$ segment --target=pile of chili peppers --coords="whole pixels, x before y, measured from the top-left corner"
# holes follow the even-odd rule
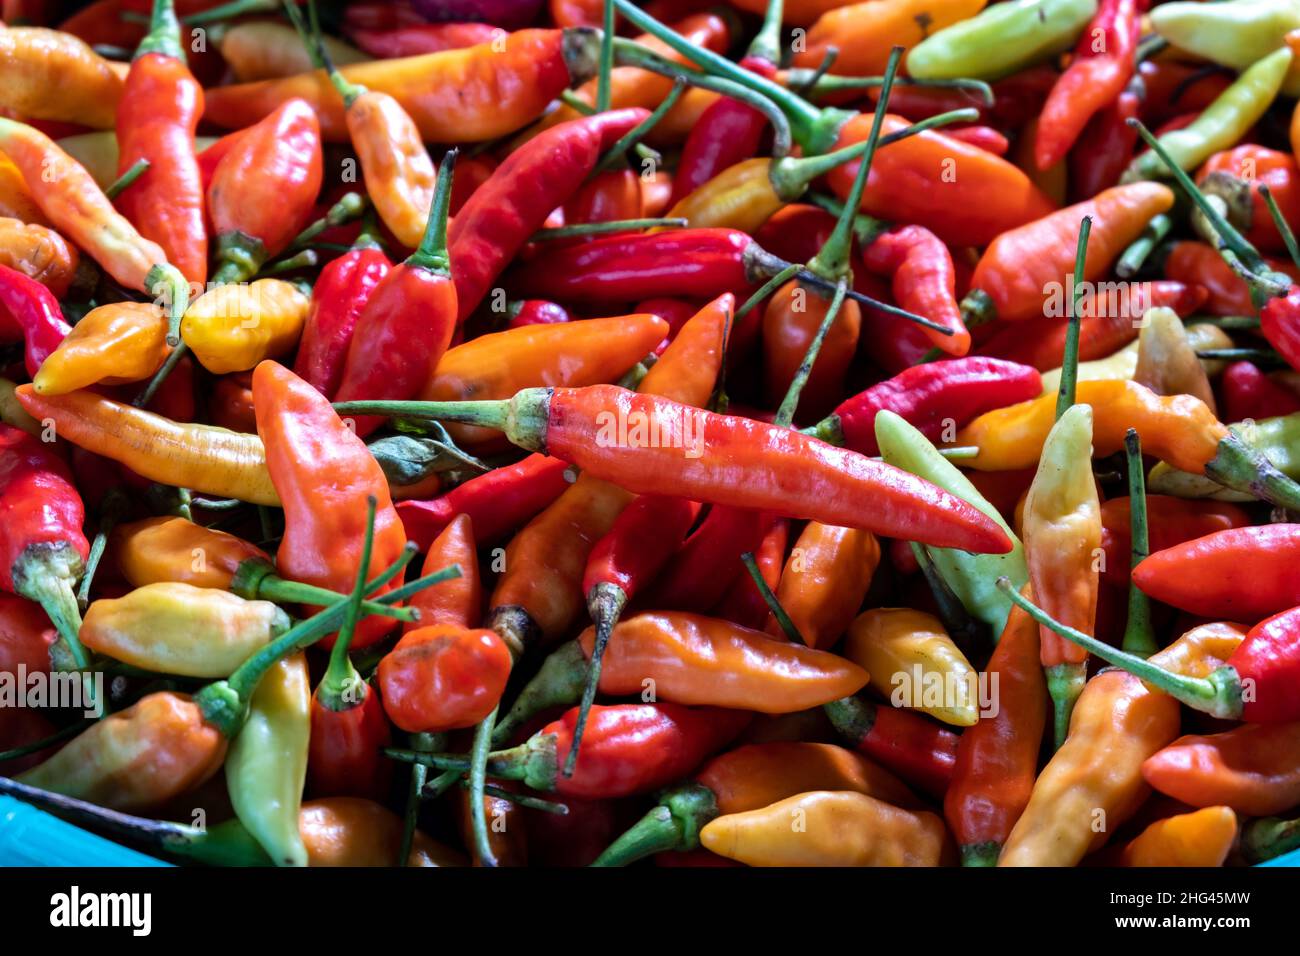
[[[1289,0],[864,0],[561,0],[493,3],[97,0],[3,4],[0,53],[0,791],[169,862],[216,865],[534,866],[1241,866],[1300,848],[1300,284],[1300,10]]]

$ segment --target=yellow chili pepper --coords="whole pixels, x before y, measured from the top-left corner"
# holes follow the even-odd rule
[[[43,284],[59,298],[64,295],[72,281],[80,258],[77,250],[55,231],[44,226],[26,223],[15,218],[0,218],[0,264],[10,267]]]
[[[232,593],[175,582],[149,584],[135,589],[121,598],[96,600],[87,609],[79,635],[85,645],[118,661],[152,671],[196,677],[226,678],[249,656],[290,627],[288,614],[269,601],[246,600]]]
[[[959,726],[973,726],[978,720],[977,673],[947,634],[941,622],[930,614],[908,608],[877,608],[861,614],[851,624],[844,652],[845,656],[868,671],[871,686],[891,699],[895,706],[917,709],[947,723]]]
[[[1078,363],[1078,381],[1122,380],[1134,378],[1138,365],[1139,339],[1135,338],[1132,342],[1104,358]],[[1187,341],[1193,351],[1232,348],[1234,344],[1230,336],[1218,326],[1205,323],[1195,323],[1185,327]],[[1055,396],[1059,390],[1061,369],[1057,368],[1041,374],[1043,394]],[[1227,363],[1222,359],[1201,359],[1200,363],[1206,375],[1212,377],[1220,373]]]
[[[23,223],[46,226],[47,222],[29,191],[20,171],[7,157],[0,156],[0,217],[16,219]]]
[[[1079,381],[1076,401],[1092,406],[1094,454],[1101,457],[1120,451],[1128,427],[1138,429],[1144,452],[1164,460],[1183,470],[1201,474],[1206,464],[1215,458],[1220,441],[1229,435],[1227,429],[1200,400],[1187,395],[1161,397],[1131,381]],[[1056,396],[1048,395],[981,415],[960,431],[953,445],[979,447],[979,455],[963,460],[963,466],[982,471],[1001,471],[1035,467],[1054,421]]]
[[[311,692],[305,655],[301,652],[277,662],[260,681],[253,696],[247,721],[230,745],[225,764],[227,787],[235,814],[277,865],[306,866],[309,858],[299,828],[308,749]]]
[[[1102,526],[1100,505],[1091,466],[1092,412],[1088,405],[1072,405],[1054,426],[1043,447],[1041,461],[1025,501],[1023,538],[1029,577],[1037,603],[1055,619],[1090,635],[1094,634],[1099,585],[1097,557],[1100,553]],[[1040,627],[1040,657],[1055,710],[1055,740],[1057,748],[1064,742],[1072,711],[1086,680],[1086,651],[1045,627]]]
[[[38,119],[74,122],[97,129],[112,129],[124,85],[124,71],[99,55],[81,39],[66,32],[34,27],[5,27],[0,24],[0,75],[5,79],[0,85],[0,107],[10,114]]]
[[[732,228],[753,233],[780,208],[797,197],[783,198],[774,187],[770,175],[772,160],[766,157],[744,160],[722,171],[677,202],[667,214],[669,218],[685,218],[692,228]]]
[[[17,387],[16,394],[24,409],[39,421],[50,420],[59,436],[91,452],[117,460],[148,480],[224,498],[235,498],[255,504],[280,505],[266,465],[265,449],[258,436],[200,424],[180,423],[85,390],[58,396],[40,396],[28,384]]]
[[[762,809],[720,816],[700,830],[700,843],[711,852],[754,866],[938,866],[952,857],[952,847],[942,820],[933,813],[901,809],[866,795],[849,791],[814,791],[787,798]]]
[[[59,395],[97,384],[114,385],[140,381],[153,375],[162,364],[169,350],[166,344],[167,315],[153,303],[119,302],[95,308],[84,316],[43,363],[32,382],[35,391],[43,395]]]
[[[271,560],[264,551],[238,537],[197,524],[179,517],[162,516],[116,526],[110,538],[110,550],[123,577],[135,588],[162,582],[180,582],[200,588],[227,590],[239,565],[249,559]]]
[[[1178,702],[1123,671],[1105,670],[1088,682],[1075,707],[1067,740],[1038,775],[1029,802],[1005,844],[998,866],[1073,866],[1098,847],[1132,815],[1150,792],[1141,775],[1141,763],[1177,737],[1180,723]],[[1222,665],[1245,636],[1244,629],[1232,624],[1210,624],[1195,628],[1150,658],[1152,662],[1180,675],[1204,677]]]
[[[1148,310],[1143,317],[1134,380],[1159,395],[1187,394],[1200,399],[1212,413],[1216,411],[1216,403],[1207,375],[1198,358],[1180,318],[1171,308],[1159,307]]]
[[[264,359],[281,357],[293,349],[301,335],[310,306],[310,299],[292,283],[273,278],[264,278],[247,285],[235,284],[219,286],[206,292],[191,303],[181,323],[181,337],[202,365],[215,375],[252,369]]]
[[[1221,867],[1237,837],[1237,816],[1229,806],[1214,806],[1156,821],[1123,848],[1119,859],[1120,865],[1127,867]]]

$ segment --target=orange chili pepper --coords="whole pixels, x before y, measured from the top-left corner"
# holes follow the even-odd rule
[[[1147,759],[1142,766],[1143,778],[1155,789],[1192,806],[1205,807],[1222,804],[1249,816],[1262,817],[1281,813],[1294,807],[1300,798],[1300,722],[1243,724],[1222,733],[1181,737]]]
[[[798,539],[782,573],[777,591],[778,601],[808,645],[814,648],[832,647],[846,631],[861,607],[872,578],[880,562],[881,551],[879,541],[868,531],[832,526],[813,521],[808,523]],[[779,633],[779,625],[772,621],[767,629],[771,634]]]
[[[121,302],[98,307],[86,314],[42,364],[32,383],[33,389],[40,395],[60,395],[97,384],[115,385],[141,381],[153,375],[162,364],[169,350],[166,344],[167,318],[164,312],[152,303]]]
[[[762,332],[765,379],[768,398],[778,404],[786,394],[832,304],[829,295],[796,279],[786,283],[769,298],[763,317]],[[833,409],[843,395],[845,377],[855,355],[861,328],[861,310],[856,301],[845,299],[824,339],[803,389],[799,408],[801,421],[815,422]]]
[[[401,817],[379,803],[358,797],[335,797],[303,802],[299,816],[299,829],[310,867],[372,867],[391,866],[396,863],[402,839],[403,823]],[[410,852],[403,865],[423,867],[462,867],[466,862],[462,854],[431,839],[416,829]]]
[[[0,264],[16,270],[46,286],[57,297],[63,297],[67,292],[76,272],[80,257],[75,246],[70,245],[56,232],[42,225],[29,224],[13,218],[0,217]]]
[[[45,218],[28,189],[20,171],[7,157],[0,156],[0,219],[11,218],[30,225],[47,225]]]
[[[854,76],[878,75],[884,70],[892,47],[896,45],[911,48],[933,33],[979,14],[988,0],[867,0],[857,3],[801,3],[798,14],[820,10],[800,51],[796,53],[792,63],[797,67],[817,68],[832,46],[840,52],[831,69],[835,73]],[[785,22],[808,22],[794,19],[787,10]]]
[[[163,582],[178,582],[200,587],[227,590],[240,564],[251,559],[270,560],[268,555],[258,547],[233,535],[203,526],[179,517],[158,516],[116,526],[110,537],[110,551],[122,576],[134,587]]]
[[[97,129],[109,129],[114,125],[115,111],[123,92],[123,74],[114,64],[95,53],[88,44],[68,33],[37,27],[0,27],[0,74],[6,79],[0,90],[0,106],[7,114],[35,119],[69,121]]]

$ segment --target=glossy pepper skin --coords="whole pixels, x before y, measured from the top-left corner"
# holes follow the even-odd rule
[[[1146,760],[1142,766],[1143,778],[1156,790],[1195,807],[1225,805],[1245,815],[1260,817],[1283,813],[1300,803],[1300,722],[1243,724],[1221,733],[1180,737]]]
[[[1013,607],[986,670],[990,686],[996,686],[996,710],[981,714],[979,721],[961,735],[951,782],[944,798],[944,816],[960,847],[963,866],[994,866],[1003,844],[1029,801],[1037,774],[1038,757],[1047,720],[1047,687],[1039,660],[1039,637],[1037,625],[1020,607]]]
[[[1078,142],[1087,144],[1085,148],[1072,148],[1067,157],[1069,199],[1074,202],[1084,200],[1118,183],[1135,149],[1139,136],[1138,131],[1127,124],[1127,120],[1139,117],[1143,103],[1143,88],[1134,88],[1142,80],[1131,80],[1112,102],[1095,113],[1079,135]]]
[[[1052,289],[1061,290],[1066,275],[1072,273],[1079,223],[1084,216],[1092,216],[1093,224],[1089,237],[1084,279],[1092,283],[1105,276],[1113,262],[1140,233],[1154,215],[1168,211],[1173,204],[1173,192],[1162,184],[1146,182],[1114,187],[1092,198],[1000,235],[987,249],[976,268],[970,284],[988,297],[990,314],[1007,321],[1021,321],[1042,317]],[[1057,302],[1064,302],[1056,291]]]
[[[410,539],[425,548],[459,513],[472,517],[478,539],[487,542],[498,540],[520,524],[527,521],[560,496],[571,483],[572,473],[567,462],[541,454],[533,454],[512,465],[500,467],[457,486],[441,496],[427,501],[404,501],[397,504],[397,512]]]
[[[563,123],[537,136],[511,154],[473,194],[457,214],[449,228],[450,254],[458,301],[458,321],[463,321],[481,303],[495,280],[531,235],[541,227],[553,209],[571,196],[594,168],[601,154],[649,115],[642,109],[621,109]],[[569,301],[561,296],[539,296]],[[453,139],[465,139],[458,133]]]
[[[47,357],[55,351],[71,330],[71,326],[65,321],[54,293],[39,281],[5,265],[0,265],[0,331],[7,340],[23,339],[24,343],[24,362],[28,374],[35,377]]]
[[[239,564],[251,559],[271,560],[266,553],[252,544],[231,534],[202,526],[178,517],[159,516],[117,525],[110,536],[110,552],[119,570],[128,583],[137,588],[156,583],[177,582],[203,588],[228,589]]]
[[[83,390],[56,397],[40,397],[26,384],[15,392],[21,404],[37,420],[52,419],[60,436],[89,451],[117,460],[145,478],[176,487],[184,487],[216,497],[231,497],[257,504],[278,505],[280,500],[266,468],[265,450],[259,437],[199,424],[184,424]]]
[[[69,33],[36,27],[11,26],[0,33],[0,69],[6,77],[6,86],[0,104],[14,115],[78,123],[96,129],[107,129],[113,126],[116,108],[123,94],[123,80],[107,60],[97,55],[88,44]]]
[[[790,797],[761,809],[722,816],[706,825],[700,833],[700,843],[711,851],[753,866],[939,866],[952,852],[942,819],[932,813],[901,809],[865,794],[841,791],[815,791]],[[791,829],[791,819],[803,819],[806,828],[798,832]]]
[[[863,212],[883,219],[921,225],[952,245],[986,245],[1003,233],[1051,214],[1053,205],[1019,168],[991,153],[935,131],[927,131],[879,149],[874,157],[861,206]],[[863,113],[843,125],[835,146],[836,150],[867,139],[873,116]],[[860,161],[855,160],[835,168],[827,178],[837,197],[847,198]],[[887,135],[910,125],[905,118],[887,114],[880,134]]]
[[[267,360],[254,370],[253,389],[258,431],[267,449],[267,467],[285,509],[285,531],[277,555],[277,568],[281,576],[347,593],[355,578],[365,532],[365,503],[368,495],[376,498],[375,542],[368,576],[373,576],[396,560],[405,546],[405,532],[393,507],[384,475],[359,437],[341,421],[323,396],[284,367]],[[353,646],[359,649],[379,640],[390,628],[391,622],[365,617],[358,624]],[[322,646],[332,646],[332,636]]]
[[[833,66],[834,72],[852,76],[867,76],[880,74],[886,65],[892,44],[913,48],[931,34],[976,15],[984,8],[986,0],[869,0],[863,3],[823,4],[793,62],[798,67],[817,68],[831,46],[841,51]],[[805,22],[792,19],[787,11],[786,22]]]
[[[874,239],[862,253],[863,263],[872,271],[891,278],[894,301],[903,308],[953,329],[953,334],[949,335],[928,328],[924,329],[931,342],[946,354],[958,357],[966,355],[970,348],[971,340],[955,297],[956,277],[951,255],[947,247],[929,230],[917,225],[892,227]]]
[[[1140,771],[1144,761],[1170,743],[1178,735],[1179,709],[1177,702],[1126,673],[1107,670],[1090,679],[1073,710],[1069,736],[1037,778],[1028,803],[1007,840],[998,861],[999,866],[1067,866],[1077,864],[1087,852],[1100,846],[1137,808],[1148,792]],[[1207,625],[1190,631],[1150,660],[1187,675],[1206,675],[1221,664],[1241,640],[1240,631],[1228,625]],[[1098,831],[1094,823],[1098,810],[1105,815],[1106,831]]]
[[[67,641],[74,642],[79,620],[72,589],[83,570],[90,546],[82,532],[84,507],[67,465],[50,446],[11,426],[0,425],[0,558],[0,588],[41,603]]]
[[[335,797],[303,801],[299,815],[299,832],[306,854],[308,867],[392,867],[398,857],[402,838],[403,820],[381,803],[359,797]],[[453,867],[466,865],[460,853],[432,839],[417,829],[405,865],[416,867]]]
[[[483,593],[476,552],[476,541],[473,522],[469,514],[458,514],[428,548],[421,574],[429,574],[454,564],[460,568],[461,576],[419,591],[409,602],[409,606],[418,609],[421,616],[419,622],[408,622],[403,626],[406,632],[436,624],[447,624],[473,627],[481,616]]]
[[[1120,865],[1131,867],[1221,867],[1237,840],[1239,823],[1231,807],[1215,806],[1189,813],[1176,815],[1154,822],[1124,847],[1119,857]]]
[[[1229,202],[1229,210],[1248,242],[1265,252],[1280,253],[1286,250],[1259,186],[1267,185],[1287,223],[1300,220],[1300,169],[1292,155],[1248,142],[1212,155],[1198,171],[1198,183],[1204,188],[1208,187]]]
[[[1184,499],[1166,495],[1148,494],[1146,503],[1148,522],[1149,554],[1156,554],[1231,528],[1241,528],[1250,525],[1249,515],[1244,509],[1231,503]],[[1103,529],[1101,546],[1105,554],[1105,565],[1101,573],[1104,580],[1125,588],[1130,578],[1131,518],[1131,498],[1109,498],[1100,506]],[[1252,567],[1252,586],[1267,588],[1259,578],[1260,567]],[[1184,573],[1200,573],[1190,571],[1200,562],[1193,558],[1184,565]],[[1213,571],[1207,568],[1206,581],[1214,579]],[[1207,616],[1230,617],[1234,614],[1217,614]],[[1238,617],[1252,616],[1236,610]],[[1245,559],[1244,553],[1235,558]]]
[[[866,684],[867,673],[851,661],[785,641],[714,618],[682,612],[649,612],[621,621],[613,631],[603,659],[599,689],[616,697],[642,692],[644,680],[652,679],[661,698],[680,704],[717,706],[768,713],[789,713],[815,707],[857,692]],[[578,639],[585,654],[590,655],[596,630],[588,627]]]
[[[1297,571],[1297,525],[1283,523],[1226,528],[1155,551],[1133,570],[1133,580],[1141,590],[1157,600],[1204,617],[1254,622],[1300,604],[1300,575]]]
[[[220,285],[200,295],[189,305],[181,324],[181,338],[204,367],[215,374],[248,371],[265,359],[280,358],[290,351],[300,338],[309,310],[309,299],[295,284],[276,278],[262,278],[247,284]]]
[[[129,812],[154,810],[175,797],[196,789],[219,770],[227,753],[226,737],[205,721],[198,705],[187,695],[163,691],[146,696],[132,706],[97,721],[43,763],[16,778],[32,786],[83,799],[107,808]]]
[[[946,423],[961,427],[983,413],[1029,400],[1041,393],[1040,377],[1034,368],[1014,362],[977,356],[916,365],[855,395],[841,403],[830,416],[813,427],[812,434],[825,441],[868,455],[879,454],[874,425],[877,414],[884,410],[896,413],[934,442],[940,439]]]
[[[95,600],[87,609],[79,635],[85,645],[118,661],[148,670],[205,678],[227,678],[242,662],[289,627],[289,616],[272,602],[247,600],[226,592],[179,582],[159,582],[139,587],[120,598]]]
[[[796,279],[785,284],[770,297],[763,315],[762,334],[765,378],[767,395],[771,403],[779,405],[794,380],[817,333],[831,306],[831,298],[819,290],[807,286]],[[844,300],[828,331],[801,394],[801,407],[805,414],[819,416],[827,411],[844,391],[844,379],[856,352],[861,325],[861,311],[856,301]]]
[[[381,748],[391,744],[391,729],[378,693],[368,684],[350,694],[355,700],[345,700],[346,708],[339,710],[328,706],[324,701],[319,684],[309,706],[309,740],[307,758],[307,791],[317,796],[351,796],[381,799],[387,796],[393,775],[393,763],[382,756]]]
[[[1135,51],[1140,31],[1141,12],[1138,0],[1102,0],[1096,14],[1079,39],[1070,65],[1054,86],[1043,108],[1038,127],[1034,150],[1035,162],[1040,170],[1047,169],[1063,159],[1094,113],[1110,104],[1124,88],[1135,70]]]
[[[392,96],[414,120],[423,139],[430,142],[481,142],[512,133],[541,114],[545,106],[577,76],[585,78],[594,63],[594,40],[589,31],[527,30],[511,32],[505,39],[503,52],[490,42],[467,48],[346,66],[339,72],[351,83]],[[323,70],[280,79],[219,87],[208,91],[204,118],[225,128],[243,128],[255,123],[289,100],[300,99],[320,118],[321,129],[329,141],[344,142],[348,131],[343,107]]]
[[[834,726],[852,748],[879,762],[917,788],[935,797],[942,797],[951,781],[960,736],[937,723],[904,709],[875,704],[858,697],[850,697],[826,706],[826,711]]]
[[[1250,362],[1240,361],[1231,364],[1225,369],[1220,379],[1223,402],[1222,418],[1235,422],[1264,419],[1288,415],[1300,411],[1300,397],[1294,392],[1269,378],[1259,367]]]
[[[319,194],[323,174],[320,130],[316,111],[302,99],[289,99],[238,137],[217,164],[207,189],[207,207],[215,237],[216,253],[221,263],[212,279],[217,283],[242,281],[254,274],[266,260],[282,251],[302,227]]]
[[[809,647],[823,649],[833,646],[849,627],[862,604],[873,576],[880,562],[880,543],[870,532],[823,524],[810,521],[802,531],[782,572],[776,593],[778,600]],[[779,633],[779,627],[773,621],[768,627],[769,633]]]
[[[56,296],[66,293],[73,279],[81,257],[75,246],[69,243],[57,232],[43,225],[6,217],[0,219],[0,267],[32,279]]]
[[[114,385],[140,381],[154,375],[170,350],[166,346],[167,316],[161,309],[150,303],[122,302],[97,307],[85,315],[46,358],[33,378],[33,389],[41,395],[59,395],[98,384]]]
[[[350,30],[347,35],[362,51],[379,60],[409,57],[474,46],[491,41],[497,28],[490,24],[469,22],[421,23],[385,29],[358,28]],[[581,24],[560,24],[566,26]]]
[[[585,798],[618,797],[651,791],[680,779],[735,736],[750,722],[750,715],[742,711],[713,708],[692,708],[670,703],[593,706],[583,738],[582,756],[571,778],[558,773],[570,746],[578,708],[571,709],[560,719],[547,725],[520,747],[494,755],[489,762],[489,775],[517,773],[529,787]]]
[[[340,384],[351,341],[359,318],[375,289],[392,268],[392,264],[368,232],[364,231],[349,251],[329,262],[322,270],[314,286],[294,365],[294,372],[330,399],[334,397]]]
[[[151,33],[141,42],[128,74],[117,113],[118,175],[123,174],[141,159],[151,163],[143,175],[117,198],[118,207],[145,237],[157,243],[189,282],[201,288],[206,281],[208,237],[204,222],[204,194],[195,155],[194,138],[203,109],[203,89],[188,69],[181,41],[181,28],[171,0],[155,0]]]
[[[360,398],[406,399],[416,395],[451,343],[457,320],[457,295],[447,251],[447,211],[456,153],[452,151],[444,158],[437,189],[418,250],[378,281],[357,318],[337,394],[339,401]],[[353,421],[357,435],[365,436],[382,422],[364,417]]]
[[[1260,312],[1261,332],[1268,341],[1287,361],[1294,368],[1300,367],[1300,286],[1293,286],[1285,297],[1273,298],[1268,301]]]

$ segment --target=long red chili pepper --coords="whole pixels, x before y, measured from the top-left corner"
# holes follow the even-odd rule
[[[194,137],[203,109],[203,89],[190,72],[180,40],[180,27],[172,0],[154,0],[151,30],[138,47],[117,109],[118,171],[120,176],[142,159],[150,164],[147,170],[116,199],[120,209],[143,236],[156,242],[186,279],[202,288],[207,276],[208,237],[204,222],[203,188],[194,149]]]
[[[1124,170],[1132,160],[1138,138],[1138,131],[1128,124],[1128,119],[1138,118],[1143,100],[1141,92],[1131,82],[1111,104],[1100,109],[1088,122],[1079,136],[1079,141],[1086,144],[1086,148],[1072,149],[1068,156],[1068,189],[1071,203],[1082,201],[1118,183]]]
[[[953,330],[951,335],[926,328],[925,332],[936,347],[951,355],[963,357],[970,349],[971,337],[965,326],[955,294],[956,280],[952,258],[946,245],[929,230],[921,226],[910,225],[892,228],[878,235],[863,251],[862,258],[868,269],[891,278],[894,300],[903,308],[931,319]]]
[[[715,504],[698,527],[681,545],[669,566],[647,596],[647,606],[705,613],[721,600],[736,574],[744,571],[740,558],[743,553],[758,550],[769,522],[760,511]]]
[[[901,416],[932,440],[939,441],[946,426],[956,429],[987,411],[1029,400],[1042,393],[1041,376],[1032,367],[999,359],[972,356],[917,365],[869,388],[840,404],[832,414],[806,431],[822,440],[870,455],[879,454],[874,428],[875,417],[881,410],[889,410]]]
[[[1062,159],[1095,113],[1112,102],[1122,91],[1135,70],[1135,50],[1139,38],[1141,17],[1138,0],[1103,0],[1096,15],[1080,37],[1070,65],[1053,87],[1042,110],[1035,145],[1035,162],[1040,170],[1048,169]]]
[[[502,429],[514,444],[550,453],[632,493],[668,495],[815,520],[980,553],[1006,553],[1013,546],[1003,531],[978,509],[913,475],[779,426],[708,412],[653,395],[629,392],[616,386],[601,385],[582,388],[524,389],[508,402],[341,402],[337,408],[343,413],[423,415]]]
[[[612,111],[562,123],[537,136],[511,154],[473,194],[454,218],[447,234],[459,307],[461,322],[479,305],[493,282],[533,233],[540,229],[552,211],[572,195],[595,167],[603,152],[650,115],[646,110],[637,108]]]
[[[827,705],[825,709],[834,726],[852,748],[877,760],[910,783],[933,796],[942,797],[952,779],[960,736],[932,721],[906,710],[875,704],[856,697],[849,697]]]
[[[572,472],[567,462],[542,454],[533,454],[512,465],[504,466],[460,484],[442,496],[428,501],[411,500],[399,502],[396,507],[408,537],[422,549],[426,548],[458,514],[470,515],[477,539],[482,542],[496,541],[523,524],[556,499],[571,484]]]
[[[0,424],[0,588],[38,602],[45,610],[66,643],[76,665],[84,668],[89,661],[77,637],[81,619],[74,590],[89,552],[89,544],[82,531],[84,507],[67,464],[49,445],[12,426]]]
[[[72,327],[64,320],[57,299],[45,286],[12,268],[0,264],[0,337],[7,341],[20,340],[25,341],[24,360],[28,374],[34,377],[47,356],[57,348]]]
[[[456,155],[453,149],[442,160],[424,239],[417,250],[378,282],[358,316],[337,393],[339,401],[379,398],[406,399],[418,393],[450,343],[457,321],[457,291],[447,250],[448,203]],[[357,434],[365,436],[382,422],[375,418],[360,418],[355,423]]]
[[[349,251],[334,259],[323,268],[312,289],[311,306],[303,331],[294,365],[294,372],[330,399],[335,396],[342,378],[349,349],[359,317],[376,288],[392,269],[392,265],[369,230],[364,229]]]

